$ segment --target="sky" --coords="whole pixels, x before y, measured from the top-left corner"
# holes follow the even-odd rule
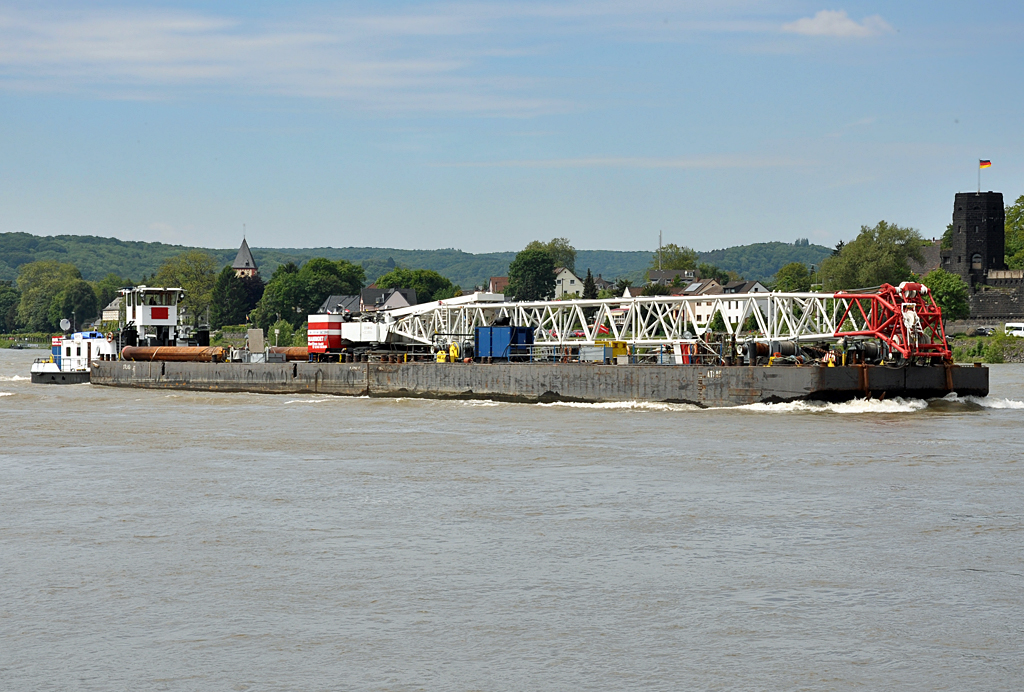
[[[0,232],[92,235],[210,247],[236,247],[244,233],[254,247],[370,246],[483,252],[521,249],[529,240],[567,237],[579,249],[649,250],[663,240],[704,250],[775,240],[834,244],[883,219],[937,238],[950,220],[954,192],[977,189],[979,158],[993,161],[981,178],[982,189],[1001,191],[1008,203],[1024,194],[1024,2],[802,2],[636,0],[449,2],[9,2],[0,1]]]

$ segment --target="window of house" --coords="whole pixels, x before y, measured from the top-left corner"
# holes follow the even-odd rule
[[[569,285],[574,285],[576,280],[570,279],[569,283],[571,284]]]
[[[982,270],[982,256],[979,254],[974,254],[972,257],[971,266],[972,270]]]

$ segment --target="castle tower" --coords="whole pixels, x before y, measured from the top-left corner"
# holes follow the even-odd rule
[[[1005,269],[1004,257],[1005,245],[1005,216],[1002,193],[989,191],[978,193],[956,193],[953,214],[952,250],[949,267],[952,272],[960,275],[969,286],[984,282],[988,271],[992,269]]]
[[[254,276],[259,270],[244,237],[236,257],[232,265],[232,268],[238,277]]]

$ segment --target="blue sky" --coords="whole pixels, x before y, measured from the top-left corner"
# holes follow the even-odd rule
[[[237,246],[244,225],[251,245],[283,247],[341,246],[454,247],[473,252],[519,249],[530,240],[566,236],[579,248],[631,250],[655,248],[658,238],[704,250],[761,241],[800,239],[831,245],[882,219],[939,236],[949,220],[954,192],[976,188],[978,158],[993,160],[981,183],[1012,200],[1024,193],[1024,4],[1007,2],[698,2],[601,0],[573,2],[511,0],[507,2],[386,2],[0,3],[0,231],[88,234],[216,247]]]

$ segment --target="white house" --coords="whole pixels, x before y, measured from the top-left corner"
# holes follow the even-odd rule
[[[573,294],[582,295],[583,287],[583,282],[571,271],[564,267],[559,267],[555,269],[556,277],[555,290],[554,297],[556,300]]]
[[[723,317],[732,324],[738,325],[743,309],[743,301],[736,299],[730,299],[730,296],[741,296],[745,297],[749,294],[771,292],[760,281],[734,281],[726,284],[723,288]],[[755,303],[764,315],[768,313],[767,301],[756,301]]]
[[[103,308],[101,315],[101,322],[118,322],[120,318],[120,308],[122,300],[120,296],[112,300],[107,306]]]

